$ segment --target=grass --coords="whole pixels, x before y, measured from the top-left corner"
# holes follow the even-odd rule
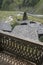
[[[0,21],[3,20],[1,21],[7,20],[5,19],[9,16],[12,16],[13,18],[13,22],[14,24],[17,20],[18,19],[22,20],[22,16],[18,16],[16,15],[20,12],[18,11],[0,11]],[[43,23],[43,18],[40,18],[32,16],[28,16],[28,20],[36,21],[39,22]]]
[[[19,12],[13,11],[0,11],[0,20],[4,19],[9,16],[10,16],[10,15],[14,17],[12,18],[15,18],[17,13]]]
[[[43,23],[43,18],[40,18],[32,16],[28,16],[28,19],[34,21],[38,22]]]

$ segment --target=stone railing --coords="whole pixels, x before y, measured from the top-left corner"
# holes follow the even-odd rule
[[[15,37],[12,35],[8,33],[1,31],[0,32],[0,51],[2,49],[3,51],[3,48],[5,52],[6,51],[16,55],[20,57],[22,58],[20,59],[25,59],[34,63],[37,65],[41,65],[43,62],[43,43],[39,42],[37,42],[24,38],[25,39],[21,38],[23,39]]]

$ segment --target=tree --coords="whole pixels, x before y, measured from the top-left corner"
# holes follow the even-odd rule
[[[7,10],[9,9],[9,5],[14,1],[12,0],[3,0],[2,9]]]
[[[22,6],[22,4],[23,0],[14,0],[14,5],[15,3],[16,7],[21,8]]]
[[[41,0],[32,0],[31,5],[34,6]]]
[[[0,0],[0,10],[3,2],[3,1],[4,0]]]
[[[18,10],[22,8],[26,9],[25,8],[33,7],[41,0],[0,0],[0,9],[2,6],[2,10],[10,10],[14,9],[12,10],[18,9]]]

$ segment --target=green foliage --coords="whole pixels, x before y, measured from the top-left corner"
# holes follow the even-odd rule
[[[19,25],[19,23],[15,22],[14,21],[12,25],[11,23],[12,29],[17,25]]]
[[[41,0],[0,0],[0,7],[2,7],[2,10],[19,10],[17,9],[21,10],[21,8],[24,8],[25,10],[25,7],[33,7]]]
[[[0,10],[3,2],[3,1],[4,0],[0,0]]]
[[[37,1],[33,0],[31,2],[32,7],[33,6],[34,6],[41,0],[35,0]]]
[[[3,0],[2,9],[5,10],[9,10],[9,5],[14,1],[12,0]]]
[[[43,14],[43,0],[40,0],[38,4],[36,5],[34,9],[35,9],[34,11],[35,15],[36,13],[39,14]]]
[[[26,7],[26,6],[28,7],[31,6],[29,7],[34,7],[40,0],[23,0],[23,6]]]
[[[43,41],[43,37],[42,35],[39,39],[42,43]]]

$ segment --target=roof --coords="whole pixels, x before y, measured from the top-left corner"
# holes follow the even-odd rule
[[[29,27],[34,27],[35,29],[39,29],[38,28],[41,23],[33,21],[32,21],[24,20],[26,21],[22,21],[18,23],[23,24],[27,23],[27,25],[31,26]]]
[[[43,29],[42,28],[43,28],[41,24],[42,23],[36,22],[34,22],[26,20],[27,21],[22,21],[19,23],[23,25],[19,25],[15,26],[15,27],[11,33],[18,37],[24,38],[22,37],[26,38],[24,37],[29,38],[34,40],[38,40],[39,42],[38,38],[38,34],[41,33],[42,34],[43,33]],[[27,24],[26,25],[26,23],[27,23]],[[40,29],[41,28],[41,31]]]
[[[11,25],[9,23],[1,22],[0,23],[0,30],[9,31],[9,33],[12,29]]]
[[[28,38],[36,40],[38,40],[37,30],[36,30],[33,28],[27,25],[17,25],[19,26],[15,26],[15,27],[11,33],[18,37],[24,38],[22,37],[27,38]]]

